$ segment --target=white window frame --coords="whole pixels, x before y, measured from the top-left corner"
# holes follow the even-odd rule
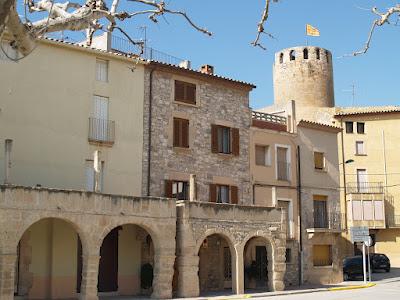
[[[255,162],[256,166],[261,166],[261,167],[265,166],[270,167],[271,165],[271,145],[260,144],[256,144],[254,148],[255,156]],[[264,152],[265,158],[265,163],[266,164],[262,165],[257,164],[257,156],[256,147],[259,147],[268,148],[267,151]]]
[[[367,155],[366,146],[366,145],[365,141],[358,140],[356,141],[355,142],[355,155]],[[358,143],[362,143],[363,153],[358,153],[357,143],[358,145]]]
[[[288,172],[288,181],[291,181],[292,174],[291,169],[291,146],[289,145],[279,144],[275,144],[275,148],[274,146],[275,152],[275,177],[277,181],[278,179],[278,157],[277,152],[278,148],[285,148],[287,149],[286,156],[286,161],[289,165]]]
[[[96,58],[96,81],[103,82],[107,83],[109,80],[109,61],[104,59]]]
[[[294,238],[294,227],[295,229],[294,222],[293,204],[293,200],[289,198],[277,198],[277,203],[279,208],[279,201],[282,201],[289,202],[289,209],[288,213],[289,221],[289,228],[287,228],[287,237],[291,239]]]

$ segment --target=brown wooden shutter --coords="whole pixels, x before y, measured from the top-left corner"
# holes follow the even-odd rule
[[[181,131],[182,137],[182,142],[181,147],[189,148],[189,120],[182,120],[182,124],[181,122],[182,127]]]
[[[212,153],[218,153],[218,125],[211,124],[211,147]]]
[[[165,180],[165,197],[170,198],[172,198],[172,189],[173,181],[169,180]]]
[[[183,82],[179,81],[175,81],[175,101],[184,101],[185,99],[185,84]]]
[[[231,204],[238,204],[238,187],[236,186],[230,186],[230,190]]]
[[[185,99],[187,103],[196,104],[196,85],[192,84],[186,83],[185,88]]]
[[[239,129],[237,128],[231,128],[232,132],[232,154],[238,156],[239,154],[239,148],[240,143],[239,136]]]
[[[173,120],[173,146],[175,147],[179,147],[180,145],[180,138],[179,140],[180,134],[180,123],[179,119],[175,118]]]
[[[209,188],[210,190],[210,202],[214,202],[215,204],[217,196],[216,193],[217,188],[216,184],[210,184]]]

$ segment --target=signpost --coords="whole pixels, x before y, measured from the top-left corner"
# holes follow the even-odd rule
[[[363,270],[364,284],[367,284],[366,260],[366,245],[370,246],[372,243],[371,237],[369,235],[369,231],[368,227],[364,226],[362,227],[350,227],[350,235],[352,243],[358,242],[362,242],[363,248],[363,253],[362,257],[363,263]],[[369,254],[368,255],[368,264],[370,264],[369,261]],[[368,247],[368,252],[369,252],[369,248]],[[369,271],[370,273],[370,269],[369,267]]]

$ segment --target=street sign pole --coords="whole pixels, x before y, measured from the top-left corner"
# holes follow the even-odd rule
[[[364,242],[362,243],[363,247],[363,252],[362,250],[363,254],[362,256],[363,262],[363,272],[364,284],[367,284],[367,280],[366,263],[366,247]]]
[[[367,255],[368,259],[368,270],[369,278],[369,282],[372,282],[371,270],[370,255],[370,250],[368,245],[367,251],[368,257]]]

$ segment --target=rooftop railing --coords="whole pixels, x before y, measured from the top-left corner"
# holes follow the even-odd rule
[[[287,118],[285,117],[280,116],[272,114],[254,111],[252,111],[252,118],[261,121],[263,121],[285,125],[287,124]]]

